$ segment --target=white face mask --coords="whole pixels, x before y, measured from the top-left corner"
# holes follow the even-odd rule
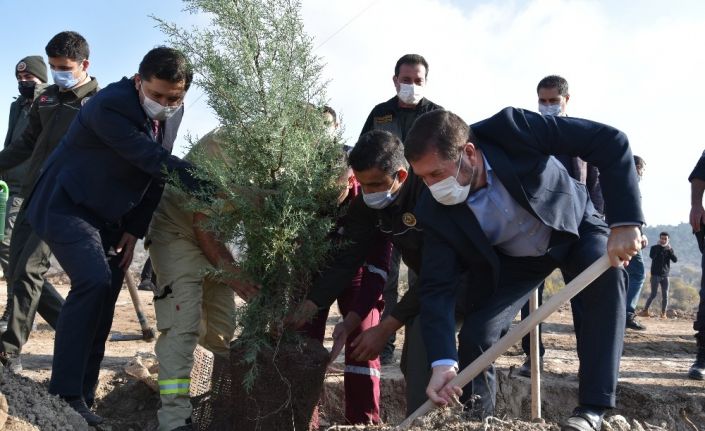
[[[411,104],[415,105],[419,103],[424,96],[423,93],[424,87],[415,84],[411,84],[399,83],[400,87],[397,95],[402,102],[407,104]]]
[[[539,109],[539,113],[545,116],[551,115],[552,116],[562,116],[562,112],[560,103],[556,103],[558,104],[553,104],[547,105],[539,104],[538,109]]]
[[[142,89],[142,86],[140,85],[144,99],[142,105],[145,112],[150,119],[155,120],[162,121],[166,120],[175,114],[181,107],[181,103],[176,106],[164,106],[146,96],[146,95]]]
[[[370,193],[366,194],[363,189],[363,200],[368,207],[375,209],[383,209],[390,205],[391,203],[395,201],[399,194],[400,189],[393,193],[391,191],[393,184],[388,191],[383,191]]]
[[[444,205],[454,205],[466,201],[471,189],[472,180],[474,176],[474,167],[470,183],[465,186],[460,185],[457,180],[462,162],[462,154],[458,165],[458,169],[454,177],[448,177],[443,180],[436,183],[431,186],[428,186],[431,193],[435,200]]]

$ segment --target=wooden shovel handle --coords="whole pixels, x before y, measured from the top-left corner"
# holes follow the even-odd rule
[[[610,267],[610,262],[606,253],[576,277],[561,290],[554,295],[533,313],[518,324],[449,382],[451,385],[463,387],[495,361],[500,356],[515,344],[533,328],[543,321],[556,311],[566,302],[575,296],[602,274]],[[414,420],[428,413],[435,405],[428,400],[395,428],[399,431],[407,430]]]

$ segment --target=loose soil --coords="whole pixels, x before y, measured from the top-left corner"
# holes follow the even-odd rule
[[[632,430],[705,430],[705,382],[689,380],[686,374],[694,359],[696,350],[692,328],[692,315],[671,315],[669,319],[651,318],[640,319],[647,327],[646,331],[627,331],[618,390],[618,407],[609,414],[625,416],[628,429],[621,425],[605,425],[605,429]],[[459,422],[456,415],[444,416],[439,425],[426,424],[416,429],[472,430],[477,429],[508,430],[549,430],[565,418],[577,403],[577,373],[578,365],[570,309],[565,307],[552,315],[544,326],[544,343],[547,349],[542,377],[543,416],[549,424],[530,423],[530,380],[516,375],[515,370],[524,360],[518,345],[497,361],[499,386],[497,418],[486,424]],[[22,361],[25,369],[19,379],[5,371],[0,390],[7,398],[10,408],[9,429],[18,430],[86,429],[85,424],[71,423],[72,412],[60,401],[46,394],[46,384],[50,375],[54,333],[44,321],[38,318],[38,329],[33,332],[23,352]],[[127,375],[123,369],[135,355],[153,356],[154,342],[123,341],[107,343],[98,390],[97,412],[106,417],[106,423],[99,429],[115,431],[140,430],[151,431],[156,429],[159,398],[145,383]],[[382,419],[389,424],[396,424],[403,419],[405,409],[403,380],[397,365],[383,366],[382,393]],[[332,372],[327,375],[320,406],[322,430],[344,422],[341,372]],[[117,303],[113,332],[139,334],[140,328],[127,290],[122,290]],[[154,325],[154,312],[151,301],[151,293],[139,291],[149,321]],[[325,345],[330,348],[332,328],[340,316],[331,314]],[[0,281],[0,305],[5,303],[5,286]],[[66,284],[57,283],[58,290],[65,296],[68,291]],[[399,347],[403,339],[403,334],[396,339]]]

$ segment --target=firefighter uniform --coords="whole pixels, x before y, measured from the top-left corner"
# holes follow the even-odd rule
[[[177,189],[168,186],[153,216],[148,236],[150,257],[157,277],[157,291],[154,302],[159,335],[155,349],[159,364],[159,382],[161,406],[158,412],[159,430],[171,430],[189,424],[192,411],[189,395],[190,375],[193,364],[193,353],[198,343],[215,354],[227,355],[235,328],[235,311],[234,292],[224,284],[216,282],[204,276],[205,272],[213,267],[200,249],[194,231],[193,211],[184,206],[185,195]],[[213,132],[203,138],[197,146],[217,146]]]

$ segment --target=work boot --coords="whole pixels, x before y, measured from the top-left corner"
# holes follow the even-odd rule
[[[646,327],[641,324],[640,323],[636,318],[636,314],[632,313],[628,313],[626,319],[626,328],[636,330],[646,330]]]
[[[18,373],[22,371],[23,369],[20,358],[18,354],[12,353],[0,352],[0,363],[11,372]]]
[[[638,314],[638,316],[643,317],[651,317],[649,313],[648,309],[642,309]]]
[[[595,407],[583,406],[579,406],[574,410],[572,414],[561,426],[561,431],[600,431],[602,427],[602,423],[604,414],[604,409]]]
[[[662,311],[660,315],[661,319],[666,319],[667,317],[667,315],[665,311]]]
[[[80,415],[81,415],[88,424],[88,425],[93,426],[98,425],[104,422],[104,420],[101,416],[97,415],[90,411],[82,397],[78,397],[78,398],[70,400],[64,398],[68,405]]]
[[[695,363],[689,368],[688,377],[695,380],[705,380],[705,347],[700,347],[697,354]]]
[[[517,372],[519,375],[525,377],[530,378],[531,376],[531,362],[530,358],[527,357],[527,358]],[[540,360],[540,370],[543,371],[543,365],[544,367],[543,359],[542,357]]]

